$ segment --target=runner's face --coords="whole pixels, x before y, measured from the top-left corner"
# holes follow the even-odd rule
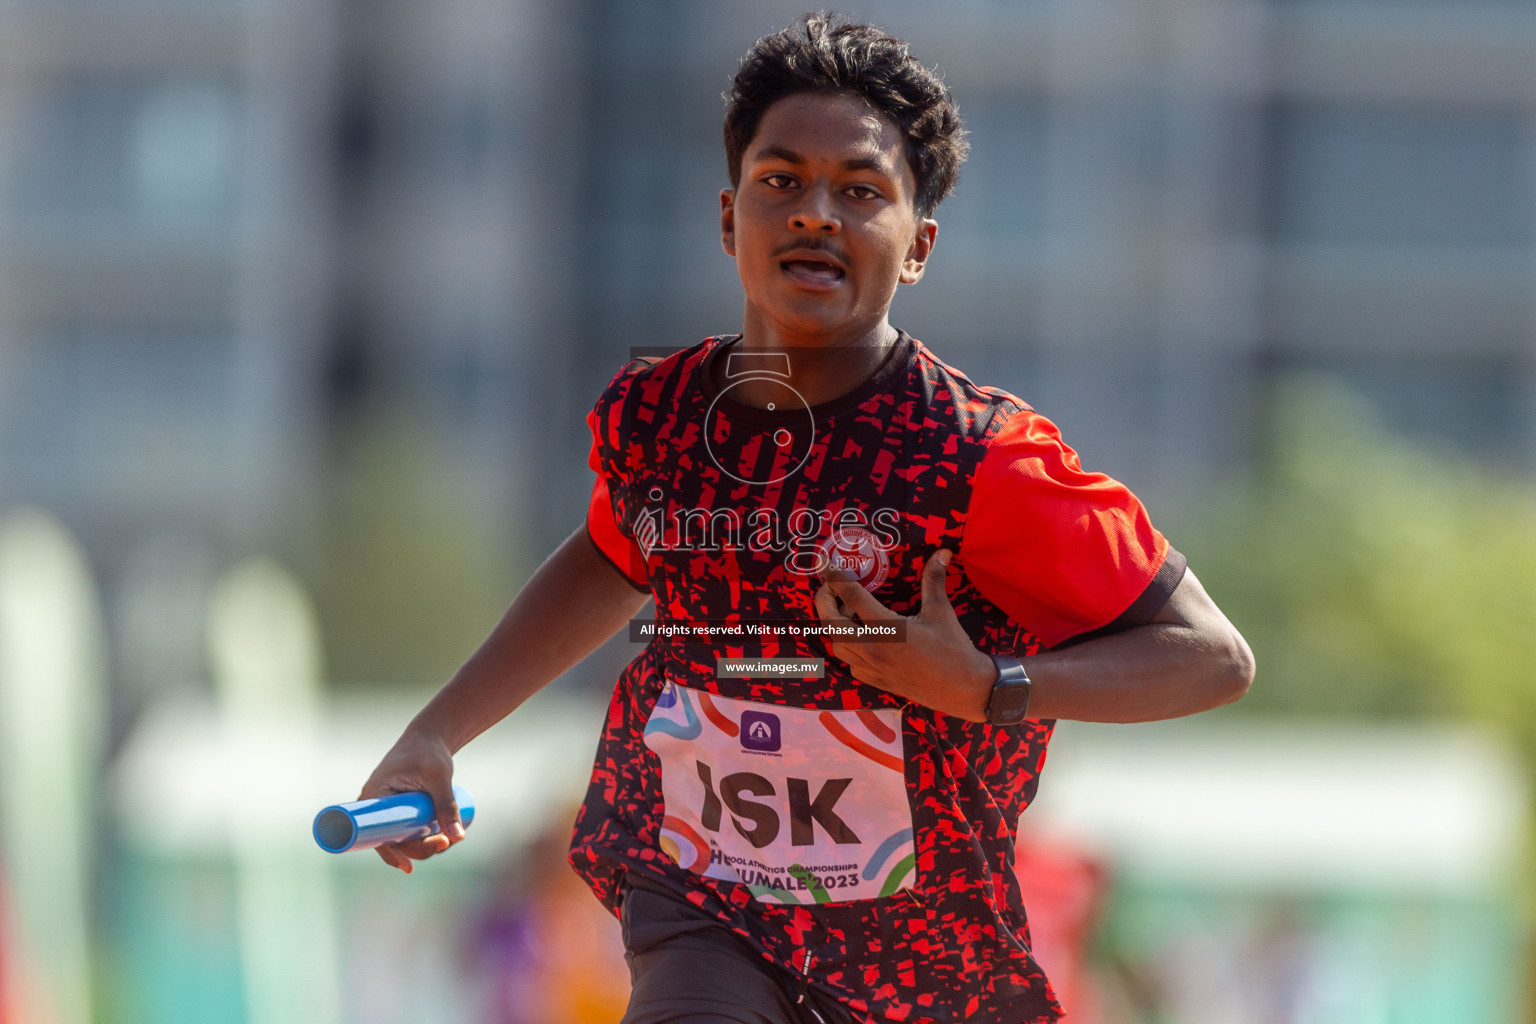
[[[751,317],[755,310],[781,334],[836,339],[869,330],[883,323],[898,283],[915,283],[921,276],[937,230],[936,221],[915,214],[915,181],[897,125],[859,99],[848,95],[796,94],[778,101],[764,113],[755,135],[743,153],[739,187],[722,191],[722,245],[736,259]]]

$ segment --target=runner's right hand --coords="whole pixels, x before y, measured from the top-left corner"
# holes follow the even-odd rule
[[[411,860],[422,860],[440,853],[465,837],[452,791],[453,763],[447,744],[437,737],[407,730],[376,767],[357,798],[368,799],[409,791],[424,791],[431,797],[441,831],[424,839],[380,845],[374,849],[387,864],[409,874],[412,870]]]

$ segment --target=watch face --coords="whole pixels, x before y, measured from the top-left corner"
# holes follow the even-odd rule
[[[1015,725],[1024,719],[1027,712],[1031,687],[1029,682],[1024,680],[1004,680],[994,686],[988,708],[988,721],[993,724]]]

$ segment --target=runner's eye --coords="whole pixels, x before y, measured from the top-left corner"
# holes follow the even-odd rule
[[[774,173],[764,176],[761,180],[771,188],[780,189],[786,189],[794,186],[794,180],[790,175],[782,173]]]
[[[878,198],[880,193],[874,187],[867,185],[860,184],[852,186],[846,190],[851,197],[862,200]]]

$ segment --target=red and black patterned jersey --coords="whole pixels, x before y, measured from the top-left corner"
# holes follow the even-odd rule
[[[1125,486],[1084,469],[1051,423],[1006,391],[976,385],[903,332],[875,373],[851,393],[810,409],[793,390],[785,367],[735,348],[740,336],[715,337],[654,363],[631,361],[609,384],[589,416],[596,483],[587,523],[594,543],[635,586],[653,593],[657,626],[703,624],[703,630],[654,638],[618,678],[573,840],[571,863],[615,913],[624,881],[667,890],[724,923],[765,956],[872,1021],[1055,1021],[1062,1012],[1034,958],[1013,864],[1017,820],[1035,793],[1054,721],[995,726],[952,718],[858,681],[815,631],[818,572],[831,559],[898,615],[919,611],[922,567],[940,547],[953,550],[946,586],[960,623],[980,651],[1021,656],[1150,621],[1178,584],[1184,565]],[[722,659],[822,659],[821,676],[739,676],[722,671]],[[750,376],[760,397],[782,380],[781,399],[762,409],[735,401],[732,391]]]

